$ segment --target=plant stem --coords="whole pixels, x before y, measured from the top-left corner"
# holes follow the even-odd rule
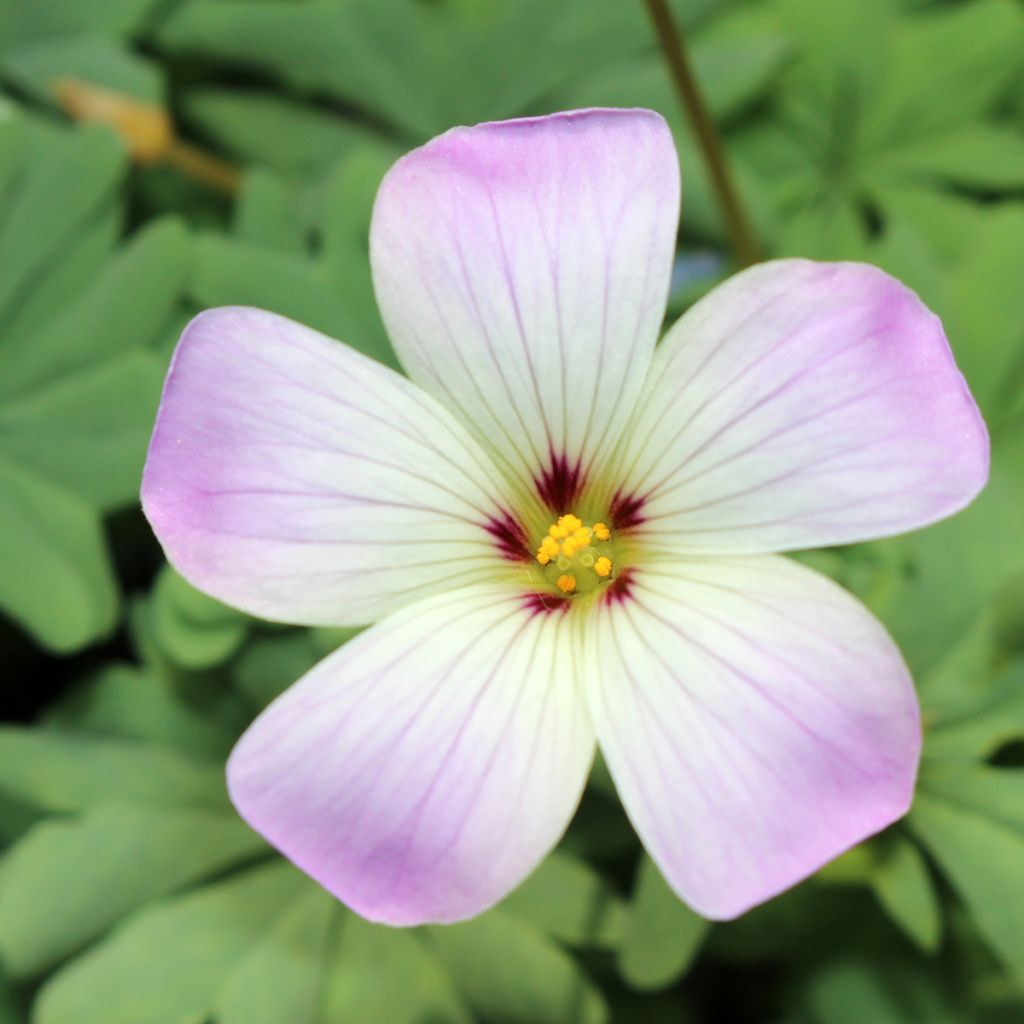
[[[229,195],[237,193],[241,185],[241,176],[239,171],[230,164],[189,144],[176,139],[168,148],[165,159],[166,163],[175,167],[185,175],[202,184]]]
[[[60,78],[53,83],[53,89],[63,109],[77,120],[105,123],[116,131],[136,162],[143,166],[170,165],[207,187],[232,195],[239,190],[241,173],[232,165],[177,138],[168,112],[160,106],[139,100],[135,97],[73,78]]]
[[[719,138],[690,66],[684,40],[666,0],[645,0],[663,54],[668,64],[682,104],[697,137],[728,232],[734,253],[742,266],[748,266],[760,260],[758,246],[745,211],[735,188]]]

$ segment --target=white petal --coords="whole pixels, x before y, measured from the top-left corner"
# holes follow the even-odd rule
[[[365,917],[394,924],[453,921],[481,912],[519,883],[559,839],[580,797],[594,751],[593,735],[576,682],[576,653],[569,615],[540,610],[530,596],[491,586],[468,588],[421,602],[382,622],[332,655],[272,704],[241,739],[229,762],[229,789],[237,808],[252,826],[326,888]]]
[[[510,570],[499,556],[503,529],[514,528],[494,465],[449,413],[406,379],[341,344],[282,317],[259,310],[234,308],[208,311],[195,319],[184,332],[169,373],[146,465],[142,495],[144,509],[172,564],[194,585],[228,603],[265,618],[311,624],[363,624],[418,598]]]
[[[371,257],[378,300],[395,348],[410,376],[456,411],[476,437],[495,451],[502,465],[561,513],[581,485],[596,449],[616,438],[643,382],[664,311],[678,219],[679,168],[670,133],[660,115],[640,110],[592,110],[454,129],[401,159],[386,177],[378,193],[371,233]]]
[[[656,354],[649,382],[609,473],[635,510],[630,517],[646,536],[675,550],[705,553],[757,553],[846,543],[913,529],[958,511],[976,495],[988,477],[988,441],[985,426],[950,353],[940,322],[912,292],[874,266],[785,260],[755,266],[716,289],[677,322]]]
[[[591,659],[587,678],[597,738],[630,817],[653,858],[679,896],[707,918],[729,918],[795,884],[841,852],[904,814],[911,799],[920,747],[919,716],[912,683],[897,650],[879,623],[855,600],[829,580],[778,556],[668,561],[654,569],[637,571],[617,601],[600,604],[588,648]]]

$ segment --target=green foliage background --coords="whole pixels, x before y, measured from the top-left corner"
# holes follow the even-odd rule
[[[137,508],[138,479],[163,373],[181,326],[200,307],[245,302],[280,311],[393,363],[370,289],[365,233],[377,180],[395,155],[454,124],[588,105],[653,106],[673,124],[684,168],[684,214],[672,316],[730,271],[723,231],[697,151],[680,114],[638,0],[0,0],[0,626],[6,725],[0,726],[0,1023],[5,1024],[283,1024],[614,1021],[810,1024],[1008,1024],[1024,1020],[1024,7],[1013,1],[677,0],[698,72],[767,254],[870,260],[906,280],[940,315],[993,433],[993,482],[970,511],[920,534],[806,557],[854,591],[888,624],[912,666],[926,712],[926,746],[918,797],[910,817],[784,896],[732,923],[711,926],[678,903],[641,850],[600,767],[561,848],[495,911],[457,927],[394,931],[362,923],[275,855],[234,816],[223,789],[222,763],[235,738],[262,705],[350,634],[267,626],[200,595],[165,566]],[[240,165],[243,187],[231,201],[166,167],[135,168],[107,128],[71,125],[53,102],[53,80],[70,75],[168,106],[185,138]]]

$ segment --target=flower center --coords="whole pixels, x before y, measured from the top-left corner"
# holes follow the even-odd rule
[[[564,594],[587,594],[614,579],[614,567],[612,559],[611,532],[605,523],[597,522],[588,527],[577,515],[569,513],[559,517],[549,528],[536,551],[536,560],[543,568],[550,581]]]

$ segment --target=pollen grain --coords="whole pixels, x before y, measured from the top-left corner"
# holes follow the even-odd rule
[[[599,585],[608,583],[614,577],[610,528],[602,521],[589,526],[578,516],[567,512],[551,524],[536,550],[536,560],[541,566],[550,567],[549,583],[565,594],[589,594]]]

